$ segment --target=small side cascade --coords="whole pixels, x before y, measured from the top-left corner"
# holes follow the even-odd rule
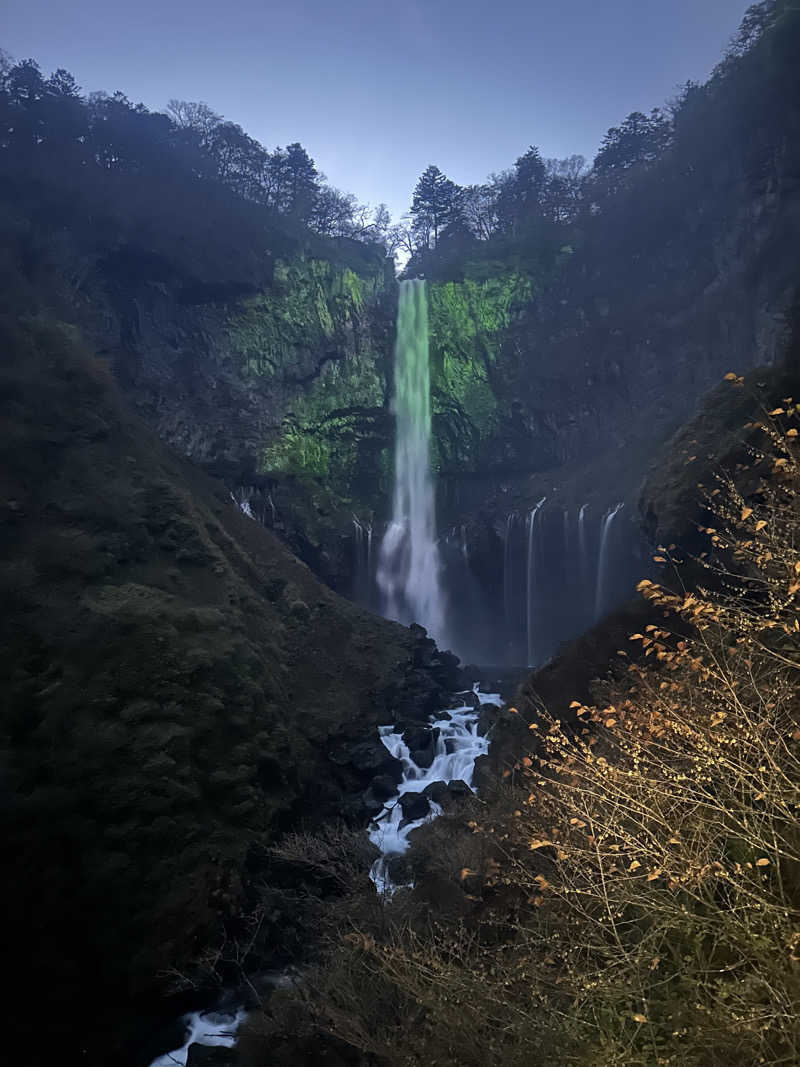
[[[373,586],[374,578],[372,560],[373,527],[371,521],[363,521],[353,514],[353,595],[356,602],[369,607],[373,599]]]
[[[598,555],[596,592],[594,610],[595,622],[601,618],[607,602],[608,573],[609,569],[609,554],[612,528],[614,521],[625,505],[621,501],[607,511],[602,522]]]
[[[513,613],[512,609],[513,595],[512,560],[512,536],[517,517],[516,513],[512,512],[507,515],[503,544],[504,548],[503,569],[503,605],[504,615],[507,627],[510,631],[513,624]]]
[[[442,812],[441,806],[431,799],[426,814],[416,819],[405,818],[400,798],[409,793],[421,794],[433,783],[462,781],[473,791],[474,762],[489,751],[489,739],[478,733],[479,709],[469,703],[448,711],[449,718],[432,717],[429,721],[438,731],[432,764],[428,768],[419,767],[413,760],[408,746],[393,725],[379,727],[381,741],[393,757],[401,761],[403,774],[396,796],[387,802],[383,810],[370,825],[369,837],[382,853],[372,866],[370,876],[379,892],[391,894],[398,887],[391,878],[389,868],[391,859],[405,853],[409,846],[408,838],[411,831]],[[494,693],[480,693],[476,684],[474,691],[481,707],[486,704],[502,705],[501,695]]]
[[[239,487],[235,493],[231,493],[231,497],[243,513],[251,519],[255,518],[251,505],[253,491],[251,487]]]
[[[546,498],[542,497],[529,513],[527,520],[526,592],[527,662],[529,666],[537,666],[534,631],[536,607],[536,540],[537,518]]]

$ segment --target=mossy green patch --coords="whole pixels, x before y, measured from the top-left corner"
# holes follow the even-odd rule
[[[440,467],[464,469],[478,460],[482,443],[490,437],[495,427],[500,403],[495,388],[492,371],[497,363],[504,331],[533,296],[533,282],[529,275],[507,271],[493,276],[430,284],[428,289],[435,449],[435,459]]]

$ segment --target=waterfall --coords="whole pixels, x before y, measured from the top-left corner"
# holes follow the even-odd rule
[[[353,519],[354,534],[353,539],[353,593],[355,601],[369,607],[372,600],[372,534],[373,530],[371,522],[363,523],[354,514]]]
[[[372,822],[369,833],[370,840],[380,849],[381,855],[373,865],[370,875],[379,892],[390,895],[397,887],[390,873],[391,859],[406,852],[409,846],[409,834],[417,827],[441,813],[442,809],[430,796],[426,813],[415,819],[404,817],[400,798],[408,793],[419,793],[427,797],[436,787],[462,783],[474,791],[473,778],[476,759],[489,751],[489,738],[479,730],[479,708],[486,704],[501,706],[502,699],[499,693],[481,693],[477,684],[473,690],[479,700],[479,707],[474,707],[474,699],[449,711],[444,718],[431,717],[428,723],[437,730],[433,760],[429,767],[420,767],[414,761],[402,734],[392,725],[379,727],[379,736],[391,755],[402,761],[403,775],[396,794]]]
[[[578,562],[580,590],[578,602],[581,607],[581,622],[588,618],[593,605],[591,605],[590,578],[591,570],[590,566],[585,517],[588,505],[583,503],[578,513],[578,548],[579,558]]]
[[[608,568],[608,556],[611,530],[614,519],[623,507],[623,503],[619,503],[607,511],[602,522],[598,557],[597,578],[595,602],[595,621],[600,619],[607,602]]]
[[[511,537],[516,515],[512,512],[507,515],[504,540],[503,577],[503,607],[509,641],[513,638],[512,601],[513,590],[511,568]]]
[[[546,498],[543,497],[530,511],[527,521],[528,536],[527,541],[526,592],[527,659],[528,666],[536,666],[534,632],[536,588],[535,530],[537,516]]]
[[[416,279],[400,282],[395,357],[395,388],[394,409],[396,425],[395,476],[392,519],[381,544],[377,577],[387,615],[407,623],[414,621],[424,625],[438,641],[443,640],[444,606],[440,580],[440,560],[435,533],[435,497],[429,462],[431,431],[430,375],[426,289],[424,281]]]

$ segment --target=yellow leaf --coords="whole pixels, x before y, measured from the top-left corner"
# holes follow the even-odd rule
[[[724,380],[729,381],[737,381],[737,376],[734,372],[729,372],[724,375]]]
[[[609,728],[613,727],[617,721],[615,718],[611,717],[605,720],[605,727]]]
[[[637,860],[634,860],[629,866],[628,870],[631,872],[636,870],[641,867],[641,863]]]
[[[516,707],[512,707],[508,709],[509,713],[518,714],[518,709],[514,708]]]
[[[743,507],[741,514],[741,520],[743,521],[750,517],[753,513],[753,509],[749,507]]]
[[[528,757],[524,757],[522,760],[522,764],[526,767],[531,767],[532,765],[532,760]]]
[[[517,809],[513,813],[515,817],[520,817],[522,813],[521,810]]]
[[[647,1023],[648,1021],[646,1016],[640,1013],[634,1013],[632,1016],[633,1020],[638,1023],[643,1024]]]
[[[757,867],[764,867],[770,865],[770,860],[765,857],[757,859],[756,864]]]
[[[660,877],[662,871],[660,868],[650,873],[647,877],[647,881],[651,882],[655,880]]]
[[[756,531],[760,531],[762,529],[767,526],[767,521],[762,519],[757,522],[755,527]]]
[[[545,847],[549,846],[551,842],[544,840],[540,840],[536,839],[531,842],[530,846],[530,850],[536,850]]]
[[[538,729],[538,724],[536,723],[532,723],[528,726],[529,730],[534,730]]]
[[[569,708],[574,708],[581,707],[581,706],[580,702],[574,700],[570,703]]]
[[[794,438],[798,436],[798,430],[794,428],[787,431],[786,436],[790,438]]]
[[[536,876],[534,880],[540,887],[542,889],[548,888],[549,884],[542,874]]]
[[[460,878],[463,882],[468,876],[475,874],[475,871],[467,867],[461,868]]]
[[[777,416],[785,413],[785,409],[781,407],[778,407],[769,412],[770,417]]]
[[[653,557],[653,561],[656,562],[661,563],[665,563],[668,561],[662,556],[658,555]]]

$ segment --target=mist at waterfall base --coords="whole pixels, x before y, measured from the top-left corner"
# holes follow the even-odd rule
[[[513,511],[497,519],[450,527],[437,539],[440,645],[452,649],[465,662],[484,666],[537,667],[549,661],[565,643],[579,636],[634,594],[636,583],[652,571],[651,551],[631,510],[618,502],[567,507],[544,500],[527,511]],[[381,590],[377,550],[384,528],[374,523],[353,518],[353,599],[372,610],[427,625],[423,614],[390,612]]]

